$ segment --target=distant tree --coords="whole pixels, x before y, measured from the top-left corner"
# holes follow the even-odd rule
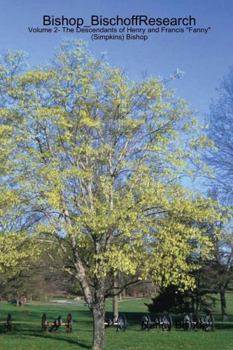
[[[207,224],[206,230],[212,243],[212,250],[210,256],[202,258],[202,254],[190,255],[188,260],[200,267],[194,271],[190,271],[190,273],[195,280],[195,287],[184,291],[180,291],[177,286],[171,285],[165,288],[160,288],[158,295],[152,299],[152,303],[148,305],[149,310],[152,312],[175,311],[182,312],[193,312],[197,314],[201,311],[207,311],[213,309],[219,293],[222,319],[226,318],[226,292],[231,283],[233,276],[233,268],[232,238],[228,231],[229,230],[224,230],[224,225],[226,226],[227,221],[222,222],[220,221],[213,226],[212,224]],[[219,234],[217,235],[212,233],[215,225],[215,231],[218,227]],[[221,206],[218,210],[224,210]],[[226,218],[226,214],[222,216]]]
[[[177,286],[171,285],[165,288],[161,288],[156,296],[152,298],[152,303],[146,305],[148,306],[148,310],[152,313],[171,312],[181,313],[186,312],[191,312],[197,314],[202,311],[208,311],[212,310],[215,304],[217,297],[217,293],[219,293],[219,279],[220,275],[218,270],[216,270],[217,265],[211,261],[207,261],[204,263],[199,262],[199,266],[202,266],[196,271],[192,273],[195,278],[195,288],[183,291],[179,290]]]
[[[41,300],[46,301],[50,298],[62,296],[62,297],[73,296],[73,297],[82,294],[76,280],[63,271],[60,265],[51,266],[51,260],[42,256],[35,262],[27,261],[28,267],[19,271],[12,276],[2,273],[0,276],[0,293],[1,297],[7,300],[14,299],[18,301],[24,301],[25,299],[30,301],[35,300]]]
[[[208,132],[208,136],[213,142],[214,147],[210,148],[206,156],[206,160],[213,170],[212,183],[215,191],[225,202],[232,203],[233,197],[233,139],[232,135],[233,121],[233,68],[231,68],[227,76],[224,77],[217,91],[219,96],[210,104],[210,110]]]
[[[214,269],[216,277],[217,287],[216,289],[219,294],[220,298],[221,311],[222,321],[227,317],[227,310],[226,293],[230,286],[232,282],[233,278],[233,247],[232,234],[229,230],[225,230],[224,234],[221,240],[217,240],[215,247],[215,259],[214,261],[215,265]]]
[[[218,96],[212,103],[210,107],[209,123],[208,132],[208,136],[213,143],[213,147],[205,154],[205,158],[209,166],[212,170],[212,174],[211,178],[208,178],[208,182],[211,186],[211,193],[212,197],[217,198],[223,203],[232,207],[233,199],[233,139],[232,135],[233,121],[233,68],[230,68],[229,72],[223,79],[217,90]],[[232,219],[227,226],[223,226],[224,234],[222,240],[217,243],[215,251],[215,259],[219,273],[219,290],[221,303],[222,317],[224,318],[226,311],[226,301],[225,294],[232,279],[233,258],[232,229]]]
[[[19,121],[17,112],[13,110],[12,100],[7,97],[6,89],[8,89],[13,78],[12,73],[17,74],[23,58],[21,54],[6,54],[3,61],[0,64],[0,150],[0,275],[6,280],[15,276],[23,270],[26,270],[30,261],[36,261],[40,254],[40,246],[33,234],[31,234],[23,228],[26,223],[25,218],[22,212],[22,208],[19,191],[15,191],[10,174],[13,168],[12,158],[13,160],[17,148],[15,128]],[[7,104],[9,108],[4,108]]]
[[[152,303],[150,304],[146,304],[150,313],[160,313],[173,311],[183,312],[186,308],[186,311],[190,311],[189,309],[190,307],[190,303],[187,310],[186,300],[189,296],[188,292],[178,291],[180,290],[176,287],[178,286],[171,285],[164,288],[160,289],[159,294],[152,298]]]

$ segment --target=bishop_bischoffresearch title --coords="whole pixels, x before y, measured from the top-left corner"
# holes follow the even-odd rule
[[[78,28],[84,26],[146,26],[196,26],[197,21],[196,18],[190,15],[185,17],[150,17],[146,15],[133,15],[129,17],[122,17],[118,15],[113,17],[105,17],[101,15],[92,15],[89,22],[85,24],[85,18],[81,17],[67,17],[62,15],[57,17],[54,15],[43,15],[43,26],[70,26]]]

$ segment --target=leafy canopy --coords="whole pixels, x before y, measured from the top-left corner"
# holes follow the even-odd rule
[[[159,79],[149,78],[140,82],[132,82],[120,69],[111,67],[105,60],[93,57],[82,42],[68,43],[62,45],[52,64],[37,69],[20,71],[22,57],[20,53],[12,56],[0,67],[1,87],[4,97],[0,112],[5,121],[1,126],[1,147],[8,159],[6,168],[13,192],[20,204],[19,208],[25,215],[25,222],[29,222],[30,230],[55,235],[58,243],[58,253],[67,257],[63,267],[71,274],[76,274],[84,289],[87,285],[96,286],[96,281],[106,281],[113,272],[121,272],[128,275],[135,275],[140,279],[152,278],[155,283],[166,286],[171,283],[186,287],[194,284],[188,272],[194,267],[187,258],[196,254],[208,255],[211,246],[206,223],[220,219],[215,212],[214,203],[199,196],[194,196],[179,183],[179,176],[192,174],[194,162],[201,163],[195,150],[209,142],[200,135],[194,119],[183,100],[176,99],[171,91]]]

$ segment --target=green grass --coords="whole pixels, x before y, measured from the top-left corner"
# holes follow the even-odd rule
[[[57,304],[42,304],[36,303],[19,307],[2,303],[0,306],[0,320],[3,322],[6,318],[9,311],[12,315],[13,321],[13,331],[6,335],[2,323],[0,326],[0,350],[69,350],[74,349],[78,350],[91,348],[92,328],[92,321],[91,316],[87,308],[83,305]],[[233,322],[218,323],[216,331],[208,333],[203,331],[191,332],[185,332],[181,330],[172,330],[172,332],[163,332],[159,330],[141,331],[139,325],[142,314],[146,311],[145,300],[125,300],[120,302],[120,311],[125,312],[129,321],[129,326],[126,332],[121,332],[117,333],[115,329],[111,328],[106,330],[106,350],[213,350],[233,350]],[[70,334],[66,334],[64,327],[53,333],[43,333],[40,329],[40,323],[42,312],[46,312],[49,320],[52,320],[60,314],[65,318],[67,313],[71,312],[74,319],[74,331]],[[229,310],[232,305],[233,295],[228,295],[229,303]],[[111,311],[111,303],[107,302],[107,310]]]

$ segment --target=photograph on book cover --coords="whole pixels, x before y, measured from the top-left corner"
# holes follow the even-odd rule
[[[116,2],[105,0],[42,0],[37,2],[29,0],[0,0],[0,298],[0,350],[81,349],[182,350],[227,350],[233,347],[233,240],[232,236],[233,174],[233,20],[233,2],[229,0],[127,0]]]

